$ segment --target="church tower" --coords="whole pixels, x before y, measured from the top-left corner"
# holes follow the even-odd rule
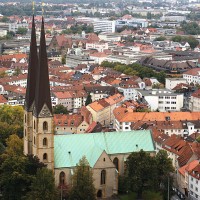
[[[40,39],[39,57],[37,54],[37,50],[35,32],[34,16],[33,18],[32,33],[30,54],[29,69],[27,84],[26,99],[25,103],[24,130],[24,153],[36,155],[40,160],[42,162],[47,165],[48,168],[54,170],[54,140],[53,117],[50,92],[49,77],[47,56],[46,47],[45,33],[44,26],[44,20],[42,16],[41,34]],[[35,44],[33,48],[33,43]]]
[[[32,25],[31,37],[30,50],[29,59],[28,72],[27,85],[25,101],[24,118],[24,154],[32,154],[32,150],[33,126],[33,108],[35,97],[36,73],[37,75],[38,67],[38,60],[37,47],[36,38],[35,27],[34,16],[33,14]]]
[[[54,138],[53,119],[52,106],[51,102],[50,89],[49,81],[48,62],[47,58],[46,45],[44,25],[44,20],[42,16],[41,34],[40,38],[39,59],[38,70],[36,79],[35,96],[35,101],[33,109],[33,143],[32,141],[33,146],[32,151],[33,149],[33,155],[37,155],[40,160],[46,164],[49,169],[54,169]]]

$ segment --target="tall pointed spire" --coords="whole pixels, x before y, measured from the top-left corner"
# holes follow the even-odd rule
[[[27,87],[26,91],[25,104],[25,110],[29,112],[33,110],[33,105],[32,107],[35,98],[35,94],[36,78],[37,73],[38,69],[38,60],[37,47],[36,38],[35,25],[34,16],[33,14],[32,23],[31,39],[30,48],[29,61],[28,70]]]
[[[35,107],[34,114],[36,117],[43,116],[48,116],[48,115],[52,116],[52,109],[50,91],[49,78],[48,65],[46,48],[46,44],[44,26],[44,20],[42,16],[41,34],[40,39],[39,59],[39,67],[37,75],[36,83],[35,98]],[[42,109],[44,111],[41,113]]]

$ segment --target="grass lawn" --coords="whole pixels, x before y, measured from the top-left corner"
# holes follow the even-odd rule
[[[161,196],[159,193],[157,193],[149,191],[145,191],[143,194],[143,200],[163,200],[162,194]],[[131,194],[124,195],[120,195],[120,200],[136,200],[136,194],[134,193],[129,193]]]

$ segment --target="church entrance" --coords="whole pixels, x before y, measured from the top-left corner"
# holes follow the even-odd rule
[[[102,196],[102,190],[98,190],[97,195],[98,198],[101,198]]]

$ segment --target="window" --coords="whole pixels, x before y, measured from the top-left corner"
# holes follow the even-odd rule
[[[35,119],[34,121],[34,130],[35,128]]]
[[[196,187],[195,186],[195,191],[199,192],[198,191],[198,188]]]
[[[101,185],[105,184],[106,182],[106,172],[107,171],[103,170],[101,172]]]
[[[195,195],[195,196],[198,200],[198,195],[196,194]]]
[[[47,146],[47,138],[44,138],[43,141],[43,146]]]
[[[191,177],[191,181],[193,181],[193,177]]]
[[[35,144],[35,135],[34,137],[34,146]]]
[[[26,124],[26,115],[25,113],[24,120]]]
[[[44,153],[43,156],[43,161],[47,161],[47,153]]]
[[[59,176],[59,181],[60,185],[64,185],[65,183],[65,173],[62,171]]]
[[[117,157],[115,157],[113,161],[113,163],[118,171],[119,168],[119,161]]]
[[[48,124],[45,120],[45,122],[43,122],[43,130],[48,130]]]
[[[193,190],[193,184],[192,184],[190,186]]]

